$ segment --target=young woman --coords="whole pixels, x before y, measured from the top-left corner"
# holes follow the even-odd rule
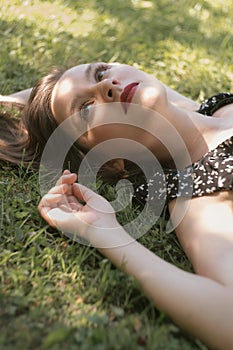
[[[94,63],[90,65],[81,65],[65,71],[57,71],[40,81],[33,90],[25,108],[23,121],[24,135],[23,142],[18,141],[17,152],[13,153],[9,142],[2,158],[15,163],[19,161],[20,149],[25,148],[25,162],[31,161],[33,155],[35,163],[39,164],[42,152],[53,130],[75,114],[77,126],[87,125],[86,131],[78,140],[68,158],[71,162],[81,160],[88,151],[107,140],[124,138],[136,141],[151,152],[164,168],[166,197],[176,234],[196,273],[188,273],[163,260],[140,244],[117,222],[113,207],[102,197],[83,185],[76,183],[77,175],[66,169],[56,184],[41,200],[38,209],[43,218],[52,226],[83,238],[125,272],[135,277],[145,292],[153,301],[157,308],[165,312],[181,327],[200,339],[212,349],[233,349],[233,272],[233,137],[233,96],[227,93],[214,96],[201,106],[168,88],[153,77],[130,66],[117,64]],[[132,110],[137,121],[144,117],[141,112],[151,111],[152,118],[143,118],[144,128],[134,128],[122,123]],[[114,111],[114,105],[118,105],[117,116],[119,122],[114,124],[105,123],[110,113],[98,112],[99,107],[106,106]],[[124,172],[125,161],[119,157],[109,165],[119,174]],[[184,149],[188,151],[188,158],[178,144],[169,138],[171,129],[181,136]],[[191,176],[192,194],[183,191]],[[185,175],[181,180],[180,190],[176,180],[181,173]],[[128,154],[133,157],[136,150],[129,145]],[[166,142],[172,142],[172,152],[168,152]],[[180,164],[177,170],[175,164]]]

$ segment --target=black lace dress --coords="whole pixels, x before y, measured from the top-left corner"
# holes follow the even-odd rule
[[[142,203],[141,204],[156,198],[156,200],[167,202],[179,197],[187,197],[189,198],[211,194],[215,192],[227,190],[233,190],[233,136],[220,144],[214,149],[206,153],[200,160],[185,168],[184,170],[164,169],[163,173],[159,172],[155,172],[150,180],[146,183],[142,184],[135,189],[133,200]],[[213,96],[202,103],[198,112],[210,116],[218,109],[230,103],[233,103],[233,94],[223,93]]]

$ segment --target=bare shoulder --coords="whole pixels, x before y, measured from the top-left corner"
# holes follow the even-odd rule
[[[182,227],[183,230],[187,224],[190,230],[191,228],[194,233],[198,228],[199,233],[197,233],[201,235],[200,228],[202,232],[206,232],[210,231],[213,232],[217,231],[218,232],[221,227],[221,231],[225,228],[229,228],[233,235],[233,225],[229,225],[233,223],[233,191],[222,191],[209,195],[198,197],[193,198],[187,202],[187,209],[185,214],[178,228],[178,233]],[[171,213],[175,205],[179,205],[179,202],[172,201],[169,207]],[[182,206],[184,201],[180,200],[180,206]],[[174,222],[175,226],[177,226],[177,222]],[[192,224],[193,229],[189,226]],[[174,221],[177,219],[174,217]]]
[[[233,286],[233,274],[231,268],[229,272],[229,266],[233,266],[233,191],[225,191],[210,195],[191,199],[188,204],[186,212],[180,222],[176,221],[176,216],[173,217],[174,223],[176,227],[176,233],[183,248],[193,265],[196,272],[214,279],[220,280],[224,277],[224,281],[229,278]],[[175,201],[170,203],[170,210],[174,209]]]

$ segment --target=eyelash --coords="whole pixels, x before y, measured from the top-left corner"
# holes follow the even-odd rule
[[[94,77],[96,81],[97,82],[101,81],[97,79],[97,73],[101,71],[105,71],[109,69],[109,66],[106,64],[99,64],[95,69],[94,73]]]
[[[94,71],[94,77],[96,82],[99,82],[102,81],[97,78],[97,74],[102,71],[105,71],[109,69],[109,65],[105,64],[101,64],[97,65],[97,66]],[[89,101],[82,103],[80,107],[79,106],[80,115],[86,106],[87,108],[88,106],[93,104],[95,102],[87,102]]]

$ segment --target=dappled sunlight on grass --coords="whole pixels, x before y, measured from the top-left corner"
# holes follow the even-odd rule
[[[147,8],[152,9],[150,8],[154,7],[154,3],[151,1],[135,0],[131,0],[132,4],[135,8]]]
[[[23,6],[19,6],[17,1],[10,4],[4,3],[1,9],[1,21],[0,26],[6,40],[2,45],[3,55],[0,59],[3,77],[0,81],[0,86],[8,92],[10,88],[7,82],[12,83],[13,87],[18,83],[18,89],[26,87],[29,79],[37,78],[53,65],[61,65],[70,66],[80,63],[99,60],[124,62],[136,65],[141,68],[156,75],[166,83],[195,98],[200,95],[198,89],[208,89],[207,94],[214,92],[218,89],[229,90],[232,85],[232,25],[232,20],[230,16],[226,16],[226,9],[230,9],[230,3],[218,11],[207,2],[186,1],[182,0],[178,3],[170,0],[156,1],[119,1],[113,4],[110,0],[82,2],[84,1],[59,0],[54,2],[44,1],[31,2],[26,0]],[[226,74],[216,82],[208,81],[208,87],[202,75],[204,70],[210,76],[215,74],[215,69],[222,70]],[[9,58],[15,68],[9,71]],[[162,62],[167,69],[160,70],[161,64],[156,62]],[[22,78],[17,81],[13,78],[17,75]],[[183,79],[184,85],[179,85]]]
[[[88,9],[83,9],[79,12],[78,17],[76,11],[64,5],[59,4],[58,2],[38,1],[34,4],[30,6],[30,1],[24,1],[23,6],[19,6],[11,4],[10,6],[6,4],[2,6],[2,19],[10,22],[14,21],[25,20],[25,24],[35,24],[36,22],[37,31],[41,30],[48,30],[52,36],[64,31],[71,34],[74,37],[83,36],[87,36],[89,32],[92,32],[97,14],[94,10]],[[48,23],[50,23],[49,28]]]

